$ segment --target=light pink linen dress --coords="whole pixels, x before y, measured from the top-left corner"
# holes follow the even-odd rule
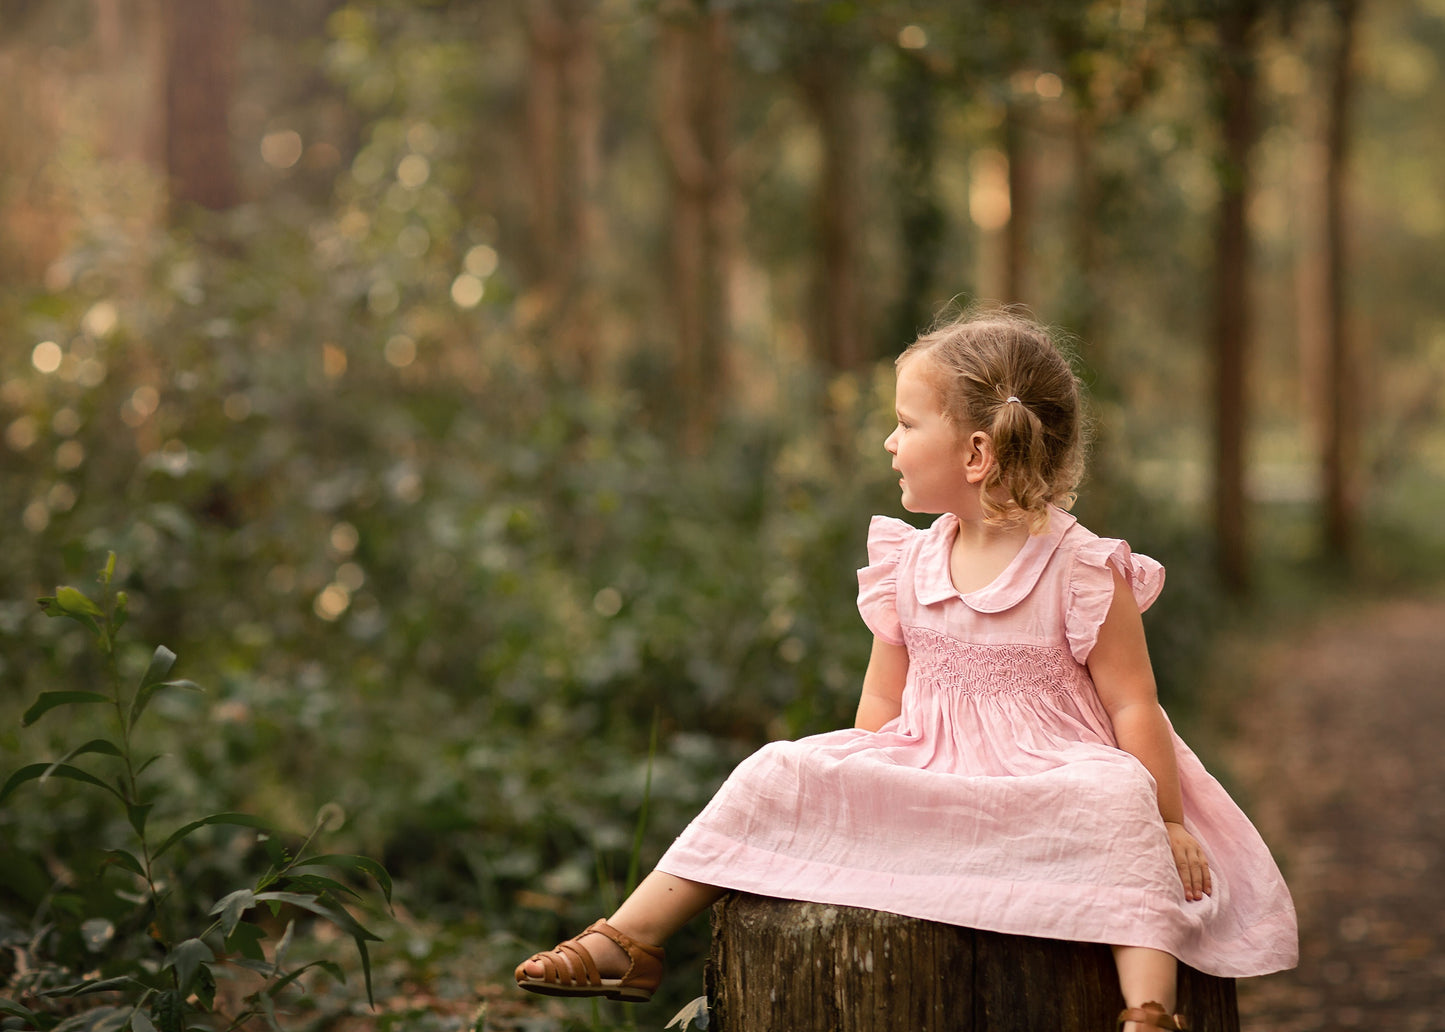
[[[1009,567],[987,588],[961,595],[947,572],[958,519],[944,514],[926,531],[887,517],[874,517],[868,540],[870,565],[859,572],[861,614],[877,637],[908,646],[909,667],[900,716],[877,732],[848,729],[766,746],[742,763],[661,859],[657,869],[702,883],[781,898],[860,907],[1003,933],[1161,948],[1200,971],[1227,977],[1260,975],[1295,965],[1298,934],[1292,900],[1271,855],[1252,824],[1176,734],[1186,827],[1200,841],[1212,868],[1214,894],[1197,902],[1186,901],[1158,811],[1153,778],[1133,756],[1119,749],[1085,665],[1113,596],[1112,566],[1125,576],[1142,611],[1163,587],[1163,567],[1117,540],[1098,538],[1061,510],[1053,510],[1047,530],[1031,537]]]

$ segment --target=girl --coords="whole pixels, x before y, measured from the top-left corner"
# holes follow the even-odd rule
[[[1262,974],[1294,966],[1298,955],[1294,910],[1280,873],[1253,826],[1174,732],[1158,703],[1140,615],[1160,593],[1164,569],[1120,540],[1099,538],[1064,510],[1081,475],[1083,447],[1078,380],[1043,328],[1008,311],[968,314],[919,338],[897,362],[897,425],[885,442],[907,511],[943,514],[925,531],[891,518],[873,517],[868,540],[869,565],[859,572],[861,614],[875,637],[853,729],[768,745],[742,764],[614,915],[516,968],[517,984],[538,993],[646,1001],[661,979],[662,941],[728,890],[872,909],[997,932],[1112,944],[1125,1008],[1118,1021],[1126,1032],[1183,1027],[1175,1006],[1176,959],[1225,978]]]

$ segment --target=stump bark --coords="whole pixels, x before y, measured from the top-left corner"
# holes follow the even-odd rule
[[[1109,1032],[1122,1005],[1110,947],[978,931],[861,909],[730,894],[713,907],[711,950],[706,970],[710,1032],[1040,1032]],[[1181,964],[1179,971],[1178,1004],[1194,1032],[1240,1032],[1234,981],[1203,974]]]

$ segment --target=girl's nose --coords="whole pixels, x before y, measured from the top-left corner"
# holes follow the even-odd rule
[[[884,444],[885,450],[891,454],[896,454],[896,439],[898,432],[896,427],[888,436],[885,440]]]

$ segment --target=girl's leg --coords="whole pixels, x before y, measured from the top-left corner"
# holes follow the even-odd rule
[[[725,890],[654,871],[645,878],[608,921],[614,928],[638,942],[654,946],[660,945],[694,917],[722,896]],[[629,961],[622,949],[605,936],[593,933],[582,936],[579,943],[592,957],[603,977],[619,977],[627,971]],[[524,964],[524,971],[533,977],[543,977],[544,965],[532,959]]]
[[[1139,1007],[1148,1002],[1156,1002],[1164,1008],[1166,1013],[1173,1014],[1176,1002],[1177,961],[1170,953],[1143,947],[1115,946],[1113,952],[1119,976],[1121,991],[1127,1007]],[[1130,1021],[1124,1025],[1124,1032],[1146,1032],[1146,1027]]]
[[[725,890],[653,870],[609,919],[609,924],[638,941],[658,946],[723,895]]]

